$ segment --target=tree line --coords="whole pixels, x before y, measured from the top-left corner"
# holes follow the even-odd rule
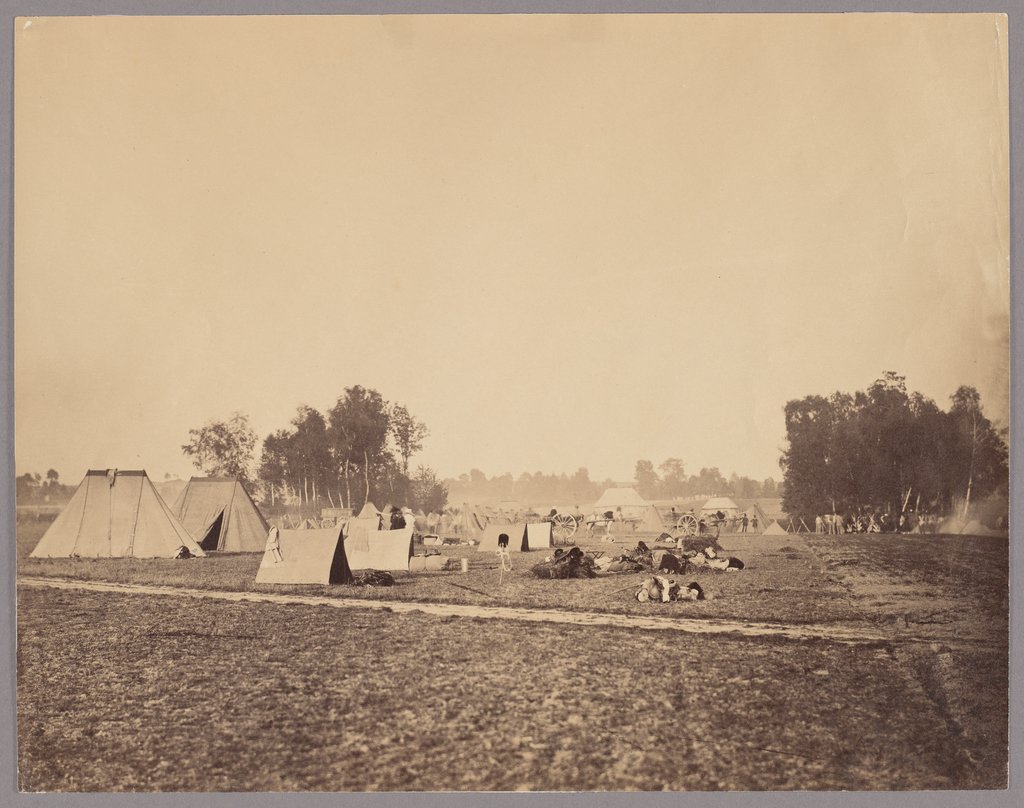
[[[678,458],[668,458],[656,468],[650,460],[637,460],[635,467],[635,478],[638,493],[647,500],[711,496],[732,496],[744,498],[776,497],[780,495],[779,487],[773,477],[760,481],[733,473],[726,480],[717,467],[703,468],[696,474],[686,475],[684,462]]]
[[[895,516],[909,511],[966,515],[971,502],[994,493],[1008,492],[1008,452],[1005,435],[984,416],[980,395],[973,387],[961,386],[951,395],[949,410],[942,411],[935,402],[917,392],[908,393],[904,377],[889,371],[865,390],[852,393],[835,392],[830,396],[812,395],[788,402],[784,408],[787,444],[779,463],[784,473],[783,507],[790,515],[808,517],[827,513],[886,512]]]
[[[591,480],[588,469],[581,466],[574,474],[524,473],[515,478],[510,472],[489,477],[478,469],[446,481],[453,502],[497,502],[508,500],[538,507],[582,505],[595,502],[607,488],[623,484],[610,479],[599,481]],[[669,458],[659,466],[660,473],[649,460],[637,460],[634,482],[638,493],[646,499],[653,500],[722,495],[750,498],[780,496],[779,487],[773,478],[759,481],[733,474],[727,479],[715,468],[702,468],[698,474],[686,476],[683,462],[677,458]]]
[[[58,471],[52,468],[46,472],[45,478],[41,474],[27,472],[15,478],[17,504],[42,504],[50,502],[58,502],[69,499],[75,490],[74,486],[63,485],[60,481],[60,476]]]
[[[325,414],[306,404],[299,405],[289,425],[264,437],[258,462],[254,461],[257,437],[245,414],[237,411],[228,421],[213,421],[189,432],[189,441],[181,448],[198,469],[209,475],[238,477],[251,490],[259,490],[265,502],[274,505],[280,503],[359,508],[366,502],[406,504],[426,511],[443,509],[448,491],[432,469],[420,465],[410,474],[410,461],[422,448],[422,443],[429,433],[427,427],[403,405],[386,401],[378,391],[357,385],[346,389]]]

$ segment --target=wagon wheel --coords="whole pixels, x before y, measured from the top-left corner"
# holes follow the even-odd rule
[[[336,526],[336,519],[333,517],[325,517],[321,519],[320,526],[322,528],[332,528]]]
[[[698,535],[699,530],[698,521],[694,515],[688,514],[683,514],[677,522],[676,527],[683,535],[690,537]]]
[[[552,531],[554,539],[560,543],[564,543],[576,533],[578,526],[576,521],[571,515],[565,514],[556,514],[552,519]]]

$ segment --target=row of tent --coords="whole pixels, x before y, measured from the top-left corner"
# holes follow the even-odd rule
[[[173,558],[185,554],[204,557],[209,551],[263,552],[257,583],[328,583],[349,581],[353,570],[373,569],[387,571],[409,570],[413,550],[413,530],[381,531],[376,513],[372,509],[351,520],[343,527],[317,530],[275,530],[275,548],[271,552],[269,539],[270,527],[242,485],[235,478],[192,478],[170,507],[164,502],[145,471],[89,470],[69,502],[32,551],[31,557],[89,557]]]
[[[88,470],[67,505],[56,518],[32,552],[31,557],[99,557],[174,558],[186,549],[190,555],[203,556],[209,551],[236,552],[255,552],[264,550],[269,525],[241,484],[234,478],[192,478],[170,508],[162,499],[144,470]]]

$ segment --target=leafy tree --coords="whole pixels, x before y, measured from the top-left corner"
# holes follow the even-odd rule
[[[385,466],[388,457],[387,442],[390,431],[390,416],[388,404],[376,390],[367,389],[357,385],[346,389],[328,414],[330,444],[335,463],[346,490],[346,504],[354,508],[352,490],[356,480],[362,476],[362,504],[369,500],[371,493],[371,478],[378,475]]]
[[[410,482],[409,501],[414,509],[421,510],[426,513],[432,512],[441,513],[447,504],[448,494],[447,486],[439,480],[434,470],[420,465],[412,477]]]
[[[422,450],[422,443],[429,433],[425,424],[414,417],[405,406],[397,404],[392,407],[390,414],[390,424],[391,434],[402,462],[402,472],[407,476],[410,457]]]
[[[989,494],[1008,481],[1008,453],[1007,446],[989,420],[984,416],[978,392],[973,387],[961,386],[951,397],[951,407],[949,413],[952,440],[951,457],[952,461],[951,494],[956,497],[964,496],[963,514],[965,519],[971,499]]]
[[[236,411],[228,421],[211,421],[202,427],[189,430],[190,441],[181,447],[184,454],[192,458],[193,465],[205,474],[212,476],[227,476],[236,477],[248,487],[252,485],[251,471],[257,437],[250,425],[247,415]]]
[[[669,458],[660,464],[659,469],[661,473],[661,492],[667,498],[673,498],[682,497],[686,492],[687,482],[683,460],[676,458]]]
[[[637,483],[638,492],[641,497],[651,499],[657,497],[660,484],[660,480],[655,470],[652,462],[648,460],[637,460],[635,468],[635,479]]]
[[[292,473],[296,476],[295,483],[297,489],[300,479],[305,502],[316,502],[318,497],[326,495],[329,483],[335,478],[333,461],[328,440],[326,422],[322,414],[308,405],[300,405],[292,422],[293,431],[289,444],[289,457]]]
[[[1007,482],[1007,451],[1004,439],[984,416],[976,389],[961,386],[951,398],[951,410],[944,414],[933,401],[918,393],[908,393],[904,377],[889,371],[865,390],[851,395],[837,392],[828,398],[812,396],[788,402],[785,408],[788,445],[779,464],[784,469],[783,508],[792,515],[809,516],[831,511],[886,510],[896,515],[906,510],[933,509],[948,510],[955,499],[964,501],[964,514],[972,497],[989,494]]]

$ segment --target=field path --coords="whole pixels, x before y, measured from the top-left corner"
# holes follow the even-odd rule
[[[434,616],[509,620],[587,626],[615,627],[636,630],[669,631],[703,635],[722,634],[750,637],[774,637],[802,641],[824,641],[846,644],[911,643],[936,643],[937,637],[918,637],[905,632],[872,630],[855,627],[807,624],[794,625],[715,619],[653,616],[649,617],[603,613],[442,603],[373,600],[242,591],[205,590],[166,586],[93,582],[58,578],[20,577],[17,586],[52,588],[125,594],[202,598],[238,602],[252,602],[322,606],[343,609],[383,610],[398,614],[421,613]],[[941,640],[951,645],[976,644],[971,639],[948,636]]]

